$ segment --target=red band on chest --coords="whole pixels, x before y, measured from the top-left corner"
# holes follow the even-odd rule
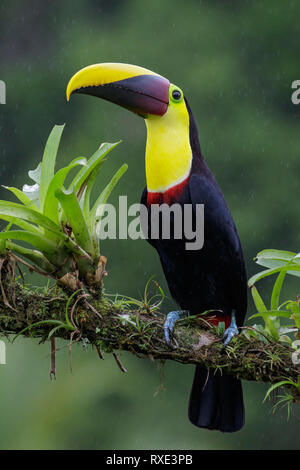
[[[229,327],[231,322],[231,317],[227,315],[228,316],[218,315],[210,315],[208,316],[201,316],[201,318],[202,318],[210,324],[214,326],[218,326],[218,324],[224,322],[225,324],[225,329]]]
[[[182,194],[188,181],[189,177],[188,176],[185,180],[178,184],[173,186],[164,192],[148,192],[147,195],[147,203],[148,205],[155,204],[160,204],[165,203],[169,205],[177,202],[180,197]]]

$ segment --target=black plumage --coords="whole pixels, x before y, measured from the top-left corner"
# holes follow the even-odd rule
[[[179,199],[173,202],[181,204],[204,204],[204,245],[202,249],[195,251],[186,250],[186,239],[148,240],[158,252],[171,295],[182,310],[189,310],[192,315],[212,309],[222,310],[225,322],[230,318],[232,311],[235,311],[238,326],[242,326],[247,308],[247,283],[242,249],[235,225],[222,193],[201,152],[196,124],[189,106],[186,100],[190,121],[190,143],[193,157],[190,177]],[[244,411],[241,384],[239,380],[228,376],[221,376],[219,372],[214,375],[212,370],[208,373],[207,369],[197,366],[190,400],[189,413],[190,420],[197,426],[229,432],[237,431],[242,427],[244,420]],[[143,193],[141,202],[147,206],[147,188]],[[171,216],[171,226],[174,221]]]

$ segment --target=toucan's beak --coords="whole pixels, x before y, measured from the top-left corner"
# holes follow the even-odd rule
[[[151,71],[141,67],[127,64],[117,63],[103,63],[89,66],[82,69],[75,74],[71,79],[67,87],[66,95],[68,101],[72,93],[81,93],[99,97],[117,104],[145,117],[149,114],[162,115],[167,111],[169,100],[169,90],[170,82],[165,78]]]

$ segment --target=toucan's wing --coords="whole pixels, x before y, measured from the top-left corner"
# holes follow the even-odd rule
[[[234,252],[239,252],[240,248],[240,243],[237,231],[231,215],[223,195],[216,182],[205,174],[192,174],[189,183],[190,195],[192,204],[204,204],[205,220],[206,227],[209,232],[213,232],[216,237],[221,237],[228,244],[228,248]]]
[[[139,202],[145,206],[147,206],[147,187],[145,187],[143,191],[141,197],[141,201]]]
[[[152,240],[149,234],[150,234],[151,228],[151,217],[149,211],[148,212],[148,233],[144,233],[146,232],[143,227],[143,223],[141,226],[145,236],[149,236],[145,239],[153,246],[156,247],[157,245],[157,240],[154,239]],[[147,199],[147,193],[148,195],[147,187],[145,187],[142,194],[140,204],[148,208]]]
[[[191,175],[189,183],[189,187],[192,204],[204,204],[204,245],[206,238],[212,246],[211,255],[217,263],[224,264],[224,277],[229,281],[227,285],[230,290],[230,295],[233,299],[237,309],[237,319],[239,324],[241,324],[246,313],[247,303],[247,285],[245,267],[242,250],[238,234],[233,220],[223,195],[212,174],[210,173],[196,173]]]

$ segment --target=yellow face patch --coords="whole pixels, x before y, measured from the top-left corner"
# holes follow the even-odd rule
[[[153,192],[164,192],[171,187],[183,181],[189,174],[191,168],[192,158],[192,151],[190,146],[189,131],[189,115],[184,100],[182,91],[174,85],[170,85],[168,111],[162,116],[157,116],[149,115],[146,119],[147,133],[146,156],[146,178],[148,191]]]

